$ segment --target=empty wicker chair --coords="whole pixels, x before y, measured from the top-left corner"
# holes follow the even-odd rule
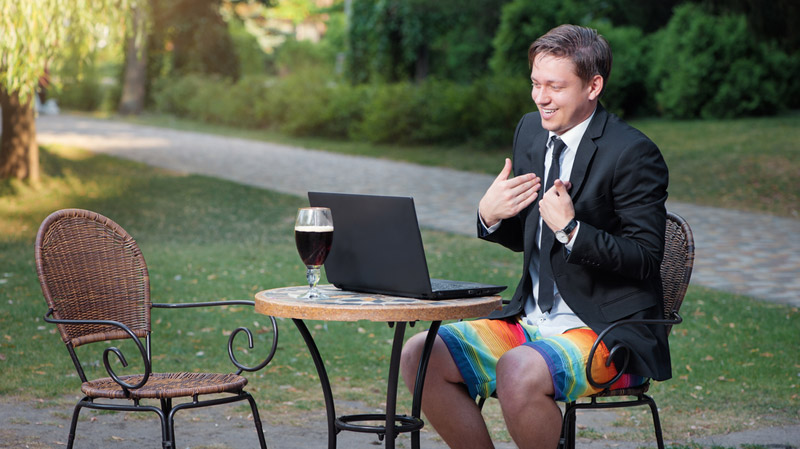
[[[129,234],[113,221],[99,214],[87,210],[67,209],[55,212],[45,219],[38,232],[35,244],[36,267],[43,293],[49,308],[44,321],[56,324],[82,382],[81,390],[85,396],[76,404],[72,418],[67,447],[73,447],[78,417],[82,408],[122,411],[145,411],[157,413],[161,422],[163,448],[175,448],[174,415],[179,410],[248,400],[251,408],[260,446],[266,448],[262,425],[255,400],[244,388],[248,380],[241,375],[242,371],[256,371],[266,366],[274,356],[277,346],[277,324],[272,318],[272,347],[266,359],[256,367],[245,366],[233,355],[233,341],[240,332],[248,334],[249,346],[253,348],[253,336],[249,329],[241,327],[235,330],[228,339],[228,355],[238,371],[225,374],[188,372],[162,373],[153,371],[150,340],[152,308],[180,308],[228,305],[253,305],[253,301],[227,301],[173,304],[151,303],[147,266],[137,244]],[[126,368],[128,363],[121,351],[115,347],[107,347],[103,352],[103,362],[109,377],[89,380],[74,349],[81,345],[130,338],[138,348],[144,369],[142,374],[117,375],[108,360],[112,352]],[[141,400],[158,400],[159,406],[142,404]],[[186,402],[172,404],[175,398],[187,398]],[[201,400],[200,395],[215,395]]]

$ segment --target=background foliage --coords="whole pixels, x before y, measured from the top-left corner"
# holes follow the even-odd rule
[[[406,0],[300,0],[253,3],[228,0],[161,0],[152,2],[152,32],[148,38],[148,102],[150,110],[217,123],[278,130],[298,136],[314,135],[371,142],[399,141],[406,144],[473,143],[495,147],[508,144],[519,116],[535,107],[529,99],[527,49],[531,41],[559,23],[576,23],[596,28],[613,45],[614,67],[602,101],[608,109],[624,117],[719,118],[770,115],[800,106],[800,59],[796,45],[800,40],[791,24],[798,16],[798,7],[786,0],[763,5],[754,0],[675,0],[656,2],[581,0],[479,0],[475,2]],[[112,108],[119,89],[108,88],[121,71],[105,67],[120,63],[95,51],[89,69],[74,77],[68,64],[59,75],[65,86],[59,98],[68,107],[83,109]],[[325,30],[320,41],[299,40],[293,31],[303,23],[324,24]],[[263,35],[255,35],[253,17],[263,19],[256,28],[282,42],[265,48]]]

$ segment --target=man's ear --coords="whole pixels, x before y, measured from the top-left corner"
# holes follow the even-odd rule
[[[597,74],[592,77],[588,84],[589,92],[589,99],[594,100],[598,98],[603,90],[604,84],[604,80],[602,76]]]

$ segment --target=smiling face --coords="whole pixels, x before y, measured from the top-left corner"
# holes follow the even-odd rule
[[[598,98],[603,86],[603,78],[598,74],[585,83],[576,73],[575,65],[570,59],[557,57],[547,53],[542,53],[537,55],[533,61],[531,74],[532,88],[532,98],[540,112],[543,128],[560,135],[587,119],[593,112],[596,106]]]

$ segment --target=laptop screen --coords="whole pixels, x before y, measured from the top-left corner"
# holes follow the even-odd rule
[[[409,197],[384,196],[338,193],[308,192],[309,200],[312,206],[330,207],[332,213],[334,228],[333,242],[330,253],[324,264],[327,280],[341,289],[420,298],[452,298],[493,294],[502,290],[506,287],[467,282],[447,281],[461,285],[453,285],[446,291],[433,291],[413,199]]]

